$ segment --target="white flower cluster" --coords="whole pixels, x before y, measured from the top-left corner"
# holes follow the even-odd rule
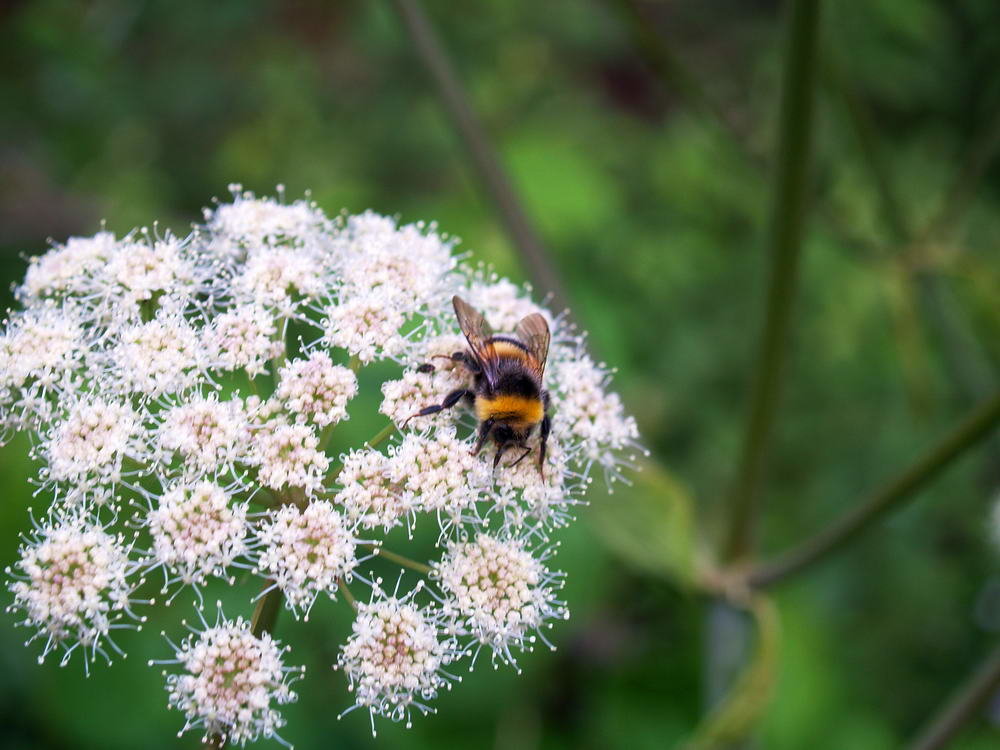
[[[160,497],[158,506],[149,511],[147,518],[149,532],[153,542],[153,558],[167,573],[167,586],[172,574],[185,584],[204,584],[210,576],[226,577],[226,570],[247,552],[247,538],[249,531],[247,518],[248,502],[232,503],[224,489],[207,481],[192,486],[182,484],[171,487]]]
[[[418,585],[405,596],[399,597],[397,592],[390,596],[376,582],[370,603],[358,605],[352,635],[342,648],[336,667],[343,670],[348,677],[350,690],[355,693],[355,707],[368,708],[371,717],[382,715],[396,721],[405,720],[410,727],[410,709],[415,708],[425,714],[434,710],[424,702],[433,699],[441,687],[449,687],[455,678],[442,669],[463,655],[444,611],[435,607],[419,607],[411,601],[423,586]]]
[[[258,564],[261,570],[284,594],[290,608],[304,611],[306,618],[320,592],[335,596],[342,580],[349,583],[358,561],[356,555],[357,542],[342,515],[328,500],[309,503],[303,511],[293,505],[281,507],[260,529],[260,540],[264,547]]]
[[[145,573],[162,572],[167,605],[187,589],[202,603],[205,590],[241,585],[254,576],[243,617],[206,624],[175,646],[168,686],[171,704],[211,740],[238,745],[275,734],[284,722],[278,708],[293,698],[285,653],[268,634],[279,609],[313,619],[334,601],[357,610],[337,661],[359,706],[370,715],[409,722],[412,709],[426,714],[437,691],[454,683],[446,668],[487,648],[496,664],[511,664],[569,610],[557,597],[563,575],[550,569],[552,531],[570,522],[596,469],[615,481],[637,448],[637,427],[608,388],[610,373],[587,356],[581,337],[561,318],[536,305],[521,286],[459,265],[453,241],[425,223],[405,225],[371,212],[331,219],[312,202],[259,197],[235,187],[232,201],[214,205],[187,238],[146,230],[71,239],[31,261],[14,310],[0,331],[0,440],[20,431],[32,433],[38,495],[52,501],[10,572],[14,608],[50,650],[83,651],[87,662],[118,647],[109,634],[138,620],[131,610]],[[534,427],[525,450],[497,457],[490,443],[474,454],[476,418],[469,404],[476,379],[460,353],[468,349],[451,305],[455,294],[470,302],[498,332],[511,333],[527,314],[542,313],[553,333],[544,375],[552,427],[542,468],[540,426]],[[387,593],[380,582],[397,565],[425,576],[414,585]],[[450,394],[455,406],[412,419]],[[348,439],[369,424],[375,434],[365,443]],[[354,597],[351,586],[370,587],[370,596]],[[393,538],[416,548],[404,556]],[[413,533],[429,524],[432,535]]]
[[[288,410],[304,420],[311,419],[316,424],[323,427],[334,424],[347,418],[347,403],[358,393],[357,377],[349,368],[333,364],[329,354],[315,351],[308,359],[296,360],[281,370],[277,395],[284,403]]]
[[[443,591],[448,595],[447,606],[454,607],[460,619],[481,644],[488,646],[507,663],[517,663],[510,647],[522,649],[534,641],[534,634],[548,620],[569,618],[568,608],[553,595],[561,576],[547,570],[541,559],[526,549],[523,542],[513,538],[499,539],[481,532],[474,542],[451,544],[443,559],[435,565],[435,572]]]
[[[184,673],[165,673],[170,706],[184,712],[186,722],[179,735],[190,729],[199,728],[210,738],[221,746],[226,743],[243,745],[262,736],[281,738],[275,733],[286,723],[276,706],[293,702],[298,696],[289,688],[295,678],[303,674],[305,669],[285,666],[283,658],[289,647],[282,648],[267,632],[257,637],[243,617],[230,622],[224,619],[220,608],[216,623],[210,627],[203,621],[204,631],[191,634],[178,645],[171,644],[175,653],[174,659],[149,662],[182,666]]]
[[[91,660],[98,652],[111,661],[102,644],[107,643],[117,652],[122,653],[110,636],[114,623],[125,614],[135,621],[139,619],[131,610],[130,592],[139,583],[132,580],[136,565],[130,558],[131,545],[81,516],[68,517],[37,528],[35,535],[22,546],[17,574],[9,567],[6,572],[14,578],[11,587],[14,597],[13,609],[22,610],[26,616],[22,624],[37,630],[31,639],[44,638],[45,644],[39,662],[54,648],[60,647],[64,649],[63,664],[78,646],[88,652]]]

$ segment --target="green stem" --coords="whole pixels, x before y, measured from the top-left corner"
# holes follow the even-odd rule
[[[269,490],[259,488],[250,499],[245,495],[240,495],[233,498],[237,501],[243,501],[249,499],[249,502],[259,505],[266,508],[274,508],[284,503],[284,499],[277,497]]]
[[[281,608],[283,596],[280,588],[274,588],[258,600],[251,621],[251,631],[254,636],[260,637],[265,633],[273,633],[278,614]],[[267,589],[275,583],[268,579],[262,588]]]
[[[760,342],[741,457],[737,477],[729,498],[730,522],[723,552],[724,559],[734,560],[746,557],[751,552],[761,478],[777,405],[803,233],[807,192],[807,169],[813,114],[813,96],[819,17],[819,0],[790,0],[784,68],[777,168],[772,189],[772,214],[769,233],[771,268],[764,329]]]
[[[321,431],[317,448],[321,452],[325,452],[333,435],[336,424],[327,424]]]
[[[909,750],[937,750],[946,746],[958,733],[962,726],[978,712],[1000,688],[1000,646],[998,646],[958,689],[941,709],[922,730],[916,739],[908,746]]]
[[[286,337],[288,325],[287,319],[279,319],[276,323],[276,327],[275,332],[272,337],[272,341],[281,343],[282,347],[281,352],[276,356],[270,360],[271,371],[274,379],[275,389],[277,389],[280,369],[284,366],[287,358],[287,346]]]
[[[358,611],[358,604],[355,597],[343,579],[338,579],[338,590],[342,592],[345,599],[354,610]]]
[[[259,387],[256,382],[254,377],[248,374],[247,377],[249,388],[252,394],[256,396],[260,397],[260,391]]]
[[[893,480],[818,534],[772,562],[764,563],[750,574],[748,582],[757,587],[769,586],[809,567],[847,543],[856,535],[905,500],[914,496],[918,490],[967,449],[987,436],[1000,419],[1000,392],[997,392],[943,439]]]
[[[374,552],[384,558],[400,565],[417,571],[426,575],[432,573],[432,568],[427,565],[390,551],[383,548],[370,545],[374,547]]]
[[[468,153],[475,172],[496,208],[502,223],[532,278],[541,292],[551,294],[552,309],[562,310],[567,306],[567,298],[557,270],[551,262],[540,238],[519,199],[482,124],[476,114],[453,66],[419,0],[392,0],[397,12],[420,60],[427,69],[436,87],[445,111]]]
[[[372,438],[366,442],[366,445],[371,448],[375,448],[382,444],[386,440],[394,434],[397,429],[395,423],[390,423],[381,430]]]

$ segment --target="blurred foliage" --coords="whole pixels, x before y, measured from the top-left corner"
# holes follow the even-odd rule
[[[553,633],[560,651],[525,658],[523,676],[484,670],[438,701],[439,714],[406,729],[383,726],[376,744],[395,747],[660,748],[688,739],[701,719],[702,599],[673,580],[686,557],[676,548],[718,536],[722,497],[733,473],[766,277],[762,237],[777,100],[781,15],[774,1],[645,2],[650,23],[721,108],[739,138],[695,110],[653,75],[612,2],[484,0],[469,14],[434,0],[427,5],[567,283],[578,316],[600,357],[619,368],[617,384],[640,422],[646,444],[674,478],[648,477],[609,497],[595,484],[581,521],[561,536],[573,620]],[[281,182],[293,197],[308,188],[326,211],[374,209],[410,220],[432,219],[505,275],[524,277],[388,4],[225,0],[212,3],[40,0],[5,4],[0,11],[0,276],[14,282],[47,239],[95,232],[102,217],[116,233],[153,221],[182,230],[232,181],[266,194]],[[946,230],[899,247],[843,97],[829,82],[819,88],[812,203],[787,381],[767,475],[763,548],[772,553],[811,533],[917,454],[995,384],[1000,355],[1000,268],[996,244],[1000,170],[992,163],[959,199]],[[989,519],[1000,460],[997,440],[952,468],[909,507],[822,568],[776,591],[783,635],[774,696],[761,717],[760,747],[875,750],[899,746],[945,697],[1000,633],[998,560]],[[874,143],[912,236],[919,237],[1000,111],[1000,7],[991,0],[845,0],[825,7],[821,52],[870,115]],[[161,678],[144,663],[165,653],[156,631],[178,628],[179,608],[127,643],[131,658],[84,680],[79,665],[38,667],[9,616],[0,620],[0,746],[7,748],[195,748],[196,738],[174,739],[182,719],[166,710]],[[335,721],[347,698],[341,675],[312,667],[284,735],[299,748],[375,746],[363,715]],[[0,565],[12,563],[32,499],[26,439],[0,451]],[[329,664],[348,627],[345,608],[327,602],[307,624],[282,618],[277,629],[307,665]],[[620,529],[657,530],[666,546],[639,557],[622,548]],[[980,721],[954,745],[965,750],[997,746],[999,731]],[[366,436],[376,423],[373,411],[348,423]]]

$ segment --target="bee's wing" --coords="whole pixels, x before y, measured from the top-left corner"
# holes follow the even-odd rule
[[[550,340],[550,332],[546,319],[539,312],[527,316],[520,321],[515,329],[515,336],[527,347],[532,370],[537,376],[541,380],[545,367]]]
[[[471,350],[482,370],[487,382],[492,388],[496,383],[496,366],[497,358],[495,350],[489,339],[492,335],[492,329],[483,316],[456,294],[452,300],[458,322]]]

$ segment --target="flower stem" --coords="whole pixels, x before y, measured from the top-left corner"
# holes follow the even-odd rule
[[[784,65],[777,167],[773,183],[769,239],[771,266],[764,329],[760,341],[739,468],[729,499],[729,527],[723,553],[724,559],[732,561],[749,556],[752,547],[761,479],[777,406],[803,234],[807,191],[807,170],[812,121],[819,18],[819,0],[790,0]]]
[[[328,424],[321,430],[319,438],[319,443],[317,447],[319,451],[324,452],[328,446],[335,430],[336,424]]]
[[[1000,419],[1000,392],[997,392],[977,409],[941,441],[895,478],[860,504],[815,536],[771,562],[763,564],[749,575],[749,581],[752,585],[760,587],[776,583],[812,565],[847,543],[857,534],[907,498],[912,498],[920,488],[968,448],[988,436]]]
[[[422,573],[426,575],[432,572],[432,568],[429,566],[385,549],[379,546],[371,545],[376,554],[400,565]]]
[[[391,422],[372,438],[365,443],[370,447],[373,448],[377,447],[386,440],[393,435],[397,428],[395,424]]]
[[[283,597],[281,590],[275,587],[262,597],[258,601],[251,620],[251,631],[254,636],[259,637],[265,633],[273,633],[277,618],[280,611]],[[264,585],[265,590],[275,584],[272,580],[266,579]]]
[[[949,741],[954,738],[963,725],[1000,689],[1000,646],[997,646],[987,659],[972,673],[964,684],[959,687],[949,700],[922,730],[916,739],[908,746],[909,750],[936,750],[946,746]]]
[[[358,609],[358,605],[356,599],[343,579],[338,579],[338,588],[343,594],[345,599],[356,612]]]
[[[394,5],[418,56],[427,69],[436,86],[444,109],[467,151],[476,174],[495,205],[503,225],[530,275],[542,292],[550,294],[553,309],[561,310],[567,306],[567,298],[558,273],[548,256],[541,240],[519,199],[482,124],[476,114],[453,66],[419,0],[394,0]]]
[[[280,318],[276,323],[276,330],[272,337],[272,341],[281,343],[281,351],[269,361],[276,390],[277,388],[280,370],[286,362],[287,356],[287,338],[288,318]]]

